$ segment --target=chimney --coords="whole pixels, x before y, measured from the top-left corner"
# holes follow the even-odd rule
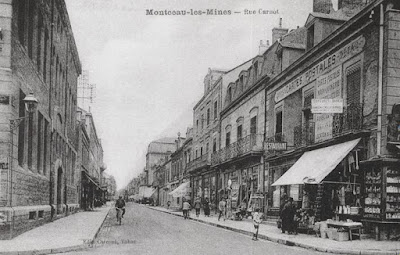
[[[267,39],[265,44],[263,40],[260,40],[259,51],[259,55],[262,55],[269,47],[269,39],[268,41]]]
[[[279,27],[280,28],[273,28],[272,31],[272,43],[273,43],[278,40],[283,36],[287,34],[289,30],[290,29],[284,28],[282,28],[282,18],[280,18]]]
[[[313,0],[313,12],[322,13],[324,13],[329,14],[333,9],[333,7],[332,0]],[[351,1],[353,0],[349,0],[347,1]]]

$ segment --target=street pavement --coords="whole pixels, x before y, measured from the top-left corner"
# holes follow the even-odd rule
[[[151,210],[152,207],[128,203],[126,213],[122,221],[122,225],[116,224],[115,211],[111,210],[92,246],[83,251],[64,253],[62,254],[169,254],[173,255],[186,254],[230,254],[234,255],[253,254],[294,254],[298,255],[313,254],[327,254],[296,247],[291,247],[276,243],[263,240],[257,241],[252,241],[250,236],[231,231],[190,220],[185,220],[180,217],[155,210]]]

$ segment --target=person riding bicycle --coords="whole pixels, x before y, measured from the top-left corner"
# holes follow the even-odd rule
[[[125,202],[123,198],[121,197],[123,196],[119,196],[119,198],[116,202],[115,205],[116,206],[114,207],[119,208],[115,210],[122,209],[122,213],[121,217],[122,219],[125,213]]]

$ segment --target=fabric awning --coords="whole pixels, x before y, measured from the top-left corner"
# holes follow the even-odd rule
[[[360,138],[354,140],[311,151],[305,152],[287,172],[271,185],[274,186],[278,186],[302,184],[308,183],[311,184],[317,184],[321,182],[343,159],[359,142],[362,139]]]
[[[157,190],[149,187],[147,188],[146,188],[143,195],[145,196],[143,197],[150,198],[155,192]]]
[[[189,192],[189,182],[187,182],[180,184],[178,187],[168,194],[176,198],[177,197],[181,197],[186,196]]]

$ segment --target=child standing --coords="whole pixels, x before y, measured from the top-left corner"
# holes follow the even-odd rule
[[[259,212],[259,208],[256,208],[254,213],[253,215],[253,219],[254,231],[252,240],[256,241],[258,238],[259,225],[262,221],[262,218],[263,214]]]

